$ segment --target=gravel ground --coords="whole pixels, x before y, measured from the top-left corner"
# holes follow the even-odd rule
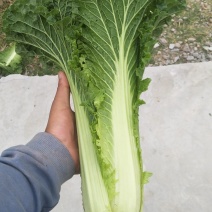
[[[186,11],[178,15],[173,15],[173,16],[169,25],[164,25],[164,30],[158,42],[155,44],[153,58],[151,62],[150,66],[158,66],[174,64],[185,63],[203,62],[208,61],[212,61],[212,4],[211,0],[204,1],[196,0],[187,0],[187,6]]]

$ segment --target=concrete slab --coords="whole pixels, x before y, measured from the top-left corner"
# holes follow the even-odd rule
[[[147,68],[145,76],[153,79],[148,91],[142,97],[148,103],[140,108],[140,119],[141,141],[146,169],[154,173],[149,183],[145,188],[145,197],[144,212],[183,212],[187,211],[198,212],[202,211],[207,212],[211,212],[212,182],[212,165],[211,167],[212,156],[212,62],[205,63],[176,65],[163,67],[155,67]],[[13,75],[0,79],[0,152],[13,145],[24,144],[30,140],[36,133],[44,130],[47,120],[49,111],[57,86],[57,77],[53,76],[35,77],[26,77],[18,75]],[[76,176],[63,185],[61,193],[61,201],[53,211],[56,212],[70,211],[75,212],[82,212],[80,181],[80,177]]]
[[[141,141],[143,148],[143,156],[147,169],[155,174],[145,188],[145,201],[144,212],[183,212],[187,211],[198,212],[211,212],[212,182],[212,168],[211,164],[212,158],[212,69],[212,62],[207,63],[191,64],[153,68],[149,68],[146,73],[152,80],[149,90],[142,96],[148,103],[140,108],[141,115],[140,116]]]

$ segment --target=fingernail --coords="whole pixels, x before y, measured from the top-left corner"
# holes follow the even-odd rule
[[[62,77],[62,73],[60,72],[59,71],[58,75],[59,81]]]

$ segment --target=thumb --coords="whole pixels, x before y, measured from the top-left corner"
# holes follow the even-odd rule
[[[55,96],[54,101],[52,106],[57,108],[58,109],[64,109],[68,107],[70,107],[70,89],[68,81],[66,76],[64,72],[60,71],[58,74],[58,78],[59,78],[57,91]]]

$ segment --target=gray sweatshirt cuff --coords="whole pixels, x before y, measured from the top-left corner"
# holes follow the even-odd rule
[[[28,146],[28,147],[42,154],[46,161],[45,162],[48,166],[48,162],[49,163],[54,166],[60,178],[61,184],[63,183],[72,177],[75,173],[75,167],[74,162],[69,152],[65,146],[56,138],[52,135],[48,133],[44,132],[41,133],[38,133],[30,142],[25,145]]]

